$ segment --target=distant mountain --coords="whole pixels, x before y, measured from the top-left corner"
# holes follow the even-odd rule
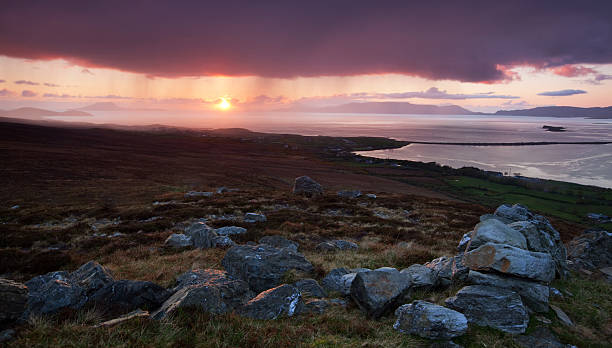
[[[110,102],[99,102],[83,107],[79,108],[79,110],[94,111],[115,111],[124,110],[124,108],[120,107],[114,103]]]
[[[432,105],[414,104],[407,102],[355,102],[346,104],[328,107],[308,108],[299,108],[294,111],[316,112],[325,113],[361,113],[384,114],[444,114],[461,115],[480,114],[455,105],[442,106]]]
[[[0,117],[15,117],[22,118],[39,119],[46,116],[93,116],[85,111],[75,110],[67,110],[62,112],[58,112],[54,111],[37,108],[29,107],[23,107],[18,109],[8,110],[0,110]]]
[[[612,106],[604,107],[593,107],[587,108],[564,106],[550,106],[548,107],[538,107],[530,109],[516,110],[501,110],[496,112],[495,115],[527,116],[556,117],[580,117],[598,119],[612,119]]]

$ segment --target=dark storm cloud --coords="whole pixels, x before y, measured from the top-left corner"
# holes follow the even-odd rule
[[[553,68],[569,64],[612,63],[612,1],[432,1],[265,1],[93,1],[37,1],[3,1],[0,13],[0,54],[31,59],[63,58],[86,67],[106,67],[147,74],[151,76],[246,75],[287,78],[305,76],[399,73],[437,79],[484,82],[498,81],[511,78],[505,68],[515,65],[531,65],[541,68]]]
[[[569,89],[564,89],[566,90],[552,91],[538,93],[538,95],[543,96],[569,96],[579,94],[583,94],[587,93],[587,92],[583,90]]]

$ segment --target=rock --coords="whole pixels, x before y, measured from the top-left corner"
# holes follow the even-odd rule
[[[247,232],[247,229],[242,227],[234,226],[226,226],[224,227],[218,228],[214,231],[220,236],[226,236],[243,234]]]
[[[369,272],[358,272],[351,284],[350,295],[356,304],[369,316],[376,318],[380,317],[396,308],[399,302],[403,301],[409,291],[411,283],[409,277],[399,272],[373,271]]]
[[[332,240],[330,243],[334,245],[337,249],[342,250],[353,250],[358,249],[358,245],[355,243],[349,241],[343,240]]]
[[[510,277],[506,277],[494,274],[486,273],[482,273],[475,271],[470,271],[468,277],[468,283],[476,285],[484,285],[497,287],[511,290],[518,293],[521,297],[523,303],[530,309],[535,312],[544,313],[548,312],[549,294],[549,287],[536,282]]]
[[[127,321],[137,318],[147,318],[149,317],[149,313],[150,312],[139,309],[138,309],[129,313],[114,319],[103,322],[99,324],[93,326],[94,328],[101,327],[111,327],[121,323]]]
[[[28,290],[25,285],[11,280],[0,278],[0,329],[12,325],[21,319],[24,312],[25,312],[28,298]]]
[[[321,185],[309,177],[307,176],[303,176],[296,178],[294,183],[293,190],[293,194],[302,195],[308,197],[314,197],[319,196],[323,194],[323,189]]]
[[[218,270],[207,269],[205,270],[194,270],[179,276],[179,282],[178,291],[165,301],[161,308],[160,308],[150,316],[154,319],[162,319],[172,314],[179,308],[197,308],[205,312],[216,314],[220,314],[230,312],[245,303],[252,297],[252,293],[249,289],[248,284],[244,281],[231,276],[226,272]]]
[[[476,225],[470,236],[470,242],[468,243],[466,251],[475,249],[482,245],[489,243],[505,244],[508,245],[523,249],[527,249],[527,242],[524,235],[513,229],[496,219],[489,219]]]
[[[34,314],[52,314],[64,308],[79,309],[84,305],[87,299],[86,294],[84,289],[77,285],[72,283],[67,279],[52,279],[45,282],[40,286],[35,288],[30,286],[29,281],[25,283],[29,290],[27,312],[27,316]]]
[[[529,316],[518,294],[510,290],[488,286],[478,285],[471,285],[463,288],[453,297],[446,299],[445,304],[449,307],[463,313],[469,321],[481,326],[489,326],[511,334],[524,333],[528,325],[529,320]]]
[[[554,298],[561,299],[565,298],[564,297],[563,293],[559,290],[553,287],[550,287],[549,290],[549,297]]]
[[[467,249],[467,248],[471,241],[471,236],[472,232],[468,232],[463,235],[457,247],[457,251],[463,252],[468,250]]]
[[[463,282],[467,280],[469,269],[464,264],[462,260],[463,255],[457,255],[457,256],[450,258],[444,256],[433,260],[423,266],[433,269],[437,281],[436,286],[441,287],[447,287],[454,284]]]
[[[383,272],[394,273],[399,273],[399,270],[395,269],[397,268],[389,267],[381,267],[374,270],[375,271]]]
[[[227,236],[217,236],[219,235],[212,237],[212,243],[215,247],[224,248],[228,248],[233,246],[237,244],[233,240]]]
[[[262,292],[237,310],[237,314],[247,317],[257,319],[271,320],[283,317],[291,317],[302,312],[304,305],[301,295],[297,288],[286,284],[279,286]]]
[[[328,291],[333,292],[342,292],[344,287],[343,276],[352,273],[348,269],[344,268],[337,268],[332,270],[322,279],[321,283],[322,287]]]
[[[70,282],[79,286],[85,290],[85,294],[89,295],[105,286],[114,282],[114,280],[109,270],[98,263],[94,261],[90,261],[80,267],[69,275]]]
[[[97,306],[106,310],[121,312],[129,312],[141,308],[152,310],[161,306],[173,293],[154,283],[146,281],[120,280],[109,284],[95,292],[89,299],[88,304]]]
[[[366,194],[365,196],[372,199],[376,199],[377,198],[376,194],[370,193]]]
[[[301,294],[317,298],[322,298],[327,297],[327,294],[323,288],[319,284],[316,280],[312,279],[301,279],[293,284],[300,292]]]
[[[337,194],[339,197],[344,198],[352,199],[360,197],[362,195],[361,191],[357,190],[341,190],[343,191],[338,191]]]
[[[495,271],[516,276],[545,282],[549,282],[553,280],[555,275],[555,268],[551,255],[538,252],[533,252],[503,244],[488,243],[464,254],[463,262],[470,270],[485,271]]]
[[[397,330],[403,333],[417,335],[424,338],[433,339],[449,339],[460,336],[466,333],[468,326],[468,321],[464,314],[458,312],[429,302],[417,300],[409,304],[403,305],[396,310],[397,320],[393,327]]]
[[[303,313],[322,314],[325,312],[330,305],[329,301],[321,299],[307,299],[306,301],[305,299]]]
[[[266,216],[262,214],[254,213],[246,213],[244,219],[245,222],[249,223],[262,222],[266,222],[267,220]]]
[[[165,241],[165,245],[167,245],[174,248],[181,248],[188,247],[193,245],[190,237],[184,234],[171,234]]]
[[[532,213],[525,207],[519,204],[512,205],[512,206],[504,204],[498,207],[494,213],[495,216],[500,217],[507,220],[512,222],[521,221],[527,221],[532,219],[536,216]]]
[[[229,274],[238,278],[245,280],[253,291],[260,292],[281,284],[281,280],[286,272],[290,270],[295,270],[309,273],[313,271],[313,267],[311,263],[307,261],[303,255],[289,248],[284,248],[280,249],[264,244],[256,246],[240,245],[234,246],[227,251],[225,256],[222,261],[222,265]]]
[[[573,263],[572,268],[579,270],[580,268],[593,271],[612,266],[612,234],[604,230],[589,230],[578,237],[573,239],[568,245],[568,257]]]
[[[574,324],[572,321],[562,309],[556,306],[551,304],[550,307],[555,313],[557,317],[564,325],[569,326],[574,326]]]
[[[330,242],[321,242],[314,248],[318,251],[323,252],[329,252],[338,250],[336,246]]]
[[[211,248],[216,246],[214,240],[217,236],[216,232],[206,224],[201,222],[195,222],[185,229],[185,233],[190,239],[193,246],[198,248],[203,249]]]
[[[211,197],[213,196],[213,192],[192,191],[191,191],[187,192],[184,196],[186,198],[205,197]]]
[[[288,248],[296,252],[297,252],[299,245],[297,242],[291,241],[283,237],[276,235],[272,235],[270,236],[266,236],[262,237],[259,241],[260,244],[264,244],[280,249],[284,248]]]
[[[0,343],[8,342],[9,341],[13,340],[15,335],[15,331],[12,329],[8,329],[0,331]]]
[[[529,334],[527,335],[521,335],[514,337],[514,341],[521,347],[526,348],[568,348],[572,346],[566,345],[561,343],[558,339],[548,328],[542,327],[538,327]]]
[[[433,342],[430,346],[430,348],[462,348],[464,347],[451,341],[435,341],[437,342]]]
[[[411,286],[416,289],[416,288],[429,289],[435,286],[438,282],[437,276],[435,271],[425,266],[418,264],[414,264],[405,269],[400,272],[410,277]]]
[[[334,298],[336,299],[331,299],[328,301],[330,305],[334,305],[343,307],[347,307],[348,306],[348,302],[346,300],[342,299]]]

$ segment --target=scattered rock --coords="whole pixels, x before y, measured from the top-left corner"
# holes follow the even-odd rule
[[[95,305],[102,309],[114,312],[128,312],[140,308],[151,309],[155,309],[159,307],[170,297],[172,293],[164,288],[154,283],[146,281],[120,280],[109,284],[94,293],[90,298],[88,302],[89,305]]]
[[[69,278],[71,282],[83,288],[88,296],[89,295],[105,286],[114,282],[113,276],[111,275],[110,271],[95,261],[89,261],[70,274]]]
[[[561,299],[565,298],[564,297],[563,293],[559,290],[553,287],[550,287],[549,290],[549,297]]]
[[[587,216],[588,218],[593,220],[598,223],[605,223],[612,222],[612,218],[607,216],[608,215],[597,213],[588,213]]]
[[[237,244],[233,240],[227,236],[217,236],[219,235],[212,237],[212,242],[215,247],[224,248],[228,248],[233,246]]]
[[[370,193],[366,194],[365,196],[372,199],[376,199],[377,198],[376,194]]]
[[[548,312],[549,294],[549,287],[540,283],[512,277],[506,277],[494,274],[482,273],[475,271],[470,271],[468,277],[468,283],[476,285],[484,285],[507,289],[517,292],[525,305],[535,312],[543,313]]]
[[[352,199],[360,197],[362,194],[360,190],[343,190],[337,192],[337,195],[342,198]]]
[[[436,286],[441,287],[447,287],[453,284],[461,283],[467,280],[469,269],[463,264],[462,255],[457,255],[457,256],[450,258],[444,256],[433,260],[424,265],[434,271],[437,282]]]
[[[319,196],[323,194],[323,189],[321,185],[309,177],[307,176],[303,176],[296,178],[293,187],[293,193],[298,195],[302,195],[308,197],[314,197]]]
[[[321,242],[314,248],[318,251],[323,252],[329,252],[338,250],[335,245],[330,242]]]
[[[114,319],[106,321],[96,325],[94,325],[95,328],[100,327],[109,327],[114,326],[123,322],[131,320],[137,318],[147,318],[149,317],[149,313],[150,312],[139,309],[138,309],[129,313]]]
[[[266,216],[264,214],[252,213],[246,213],[244,217],[244,221],[248,223],[262,222],[266,222],[267,220]]]
[[[190,237],[184,234],[171,234],[165,241],[165,245],[175,248],[180,248],[189,247],[193,245]]]
[[[323,288],[319,284],[316,280],[312,279],[301,279],[293,284],[300,292],[301,294],[317,298],[322,298],[327,297],[327,294]]]
[[[272,320],[282,317],[291,317],[302,312],[304,305],[301,295],[297,288],[286,284],[279,286],[262,292],[236,311],[240,315],[256,319]]]
[[[297,242],[291,241],[283,237],[276,235],[272,235],[270,236],[266,236],[262,237],[259,241],[260,244],[264,244],[280,249],[284,248],[288,248],[296,252],[297,252],[299,245]]]
[[[243,234],[247,232],[247,229],[242,227],[234,226],[226,226],[224,227],[218,228],[214,231],[220,236],[226,236]]]
[[[410,277],[399,272],[375,271],[357,273],[351,284],[350,295],[356,304],[368,315],[374,318],[378,318],[397,307],[397,304],[402,301],[409,291],[410,287]]]
[[[260,292],[281,284],[281,280],[285,273],[290,270],[295,270],[309,273],[313,271],[313,267],[311,263],[307,261],[303,255],[289,248],[284,248],[280,249],[264,244],[256,246],[238,245],[230,248],[223,259],[222,264],[226,271],[233,276],[245,280],[253,291]]]
[[[460,336],[466,333],[468,326],[468,321],[464,314],[458,312],[429,302],[417,300],[410,304],[406,304],[400,307],[396,310],[397,320],[393,327],[397,330],[403,333],[417,335],[424,338],[433,339],[449,339]]]
[[[416,289],[416,288],[427,289],[434,287],[438,282],[436,271],[428,267],[418,264],[414,264],[405,269],[400,272],[410,277],[411,286]]]
[[[337,249],[342,250],[353,250],[358,249],[358,245],[355,243],[349,241],[343,240],[332,240],[330,243],[334,245]]]
[[[466,251],[475,249],[482,245],[489,243],[505,244],[508,245],[523,249],[527,249],[527,242],[523,234],[513,229],[496,219],[489,219],[476,225],[470,236],[470,241],[468,244]]]
[[[542,327],[538,327],[528,335],[521,335],[514,337],[514,341],[521,347],[526,348],[568,348],[572,346],[566,345],[559,342],[558,338],[547,328]]]
[[[556,306],[551,304],[550,307],[555,313],[557,317],[564,325],[569,326],[574,326],[574,324],[572,321],[562,309]]]
[[[463,288],[453,297],[446,299],[445,304],[449,307],[462,313],[467,317],[468,321],[483,326],[487,326],[495,328],[505,332],[516,334],[525,332],[529,321],[529,316],[518,294],[510,290],[488,286],[478,285],[471,285]]]
[[[193,246],[198,248],[203,249],[211,248],[216,246],[214,240],[217,236],[214,230],[204,223],[200,222],[195,222],[185,229],[185,235],[189,237]]]
[[[186,198],[205,197],[211,197],[213,196],[213,192],[192,191],[191,191],[187,192],[184,196]]]
[[[330,305],[329,301],[322,299],[307,299],[306,301],[305,299],[303,313],[322,314],[328,309]]]
[[[25,285],[11,280],[0,278],[0,328],[6,327],[20,320],[26,308],[28,297],[28,290]]]
[[[572,262],[572,268],[577,270],[581,268],[593,271],[612,266],[612,234],[604,230],[588,230],[583,234],[569,242],[568,247],[568,257]]]
[[[333,292],[343,292],[344,287],[343,276],[352,273],[348,269],[344,268],[337,268],[332,270],[322,279],[321,283],[322,287],[328,291]]]
[[[549,254],[538,252],[533,252],[503,244],[488,243],[464,254],[463,262],[469,269],[481,271],[495,271],[516,276],[540,281],[549,282],[553,280],[555,275],[555,267],[552,258]]]

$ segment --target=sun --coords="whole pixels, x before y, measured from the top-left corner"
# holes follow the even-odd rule
[[[221,110],[226,110],[230,109],[232,105],[231,104],[227,99],[228,98],[220,97],[220,99],[221,101],[215,106]]]

